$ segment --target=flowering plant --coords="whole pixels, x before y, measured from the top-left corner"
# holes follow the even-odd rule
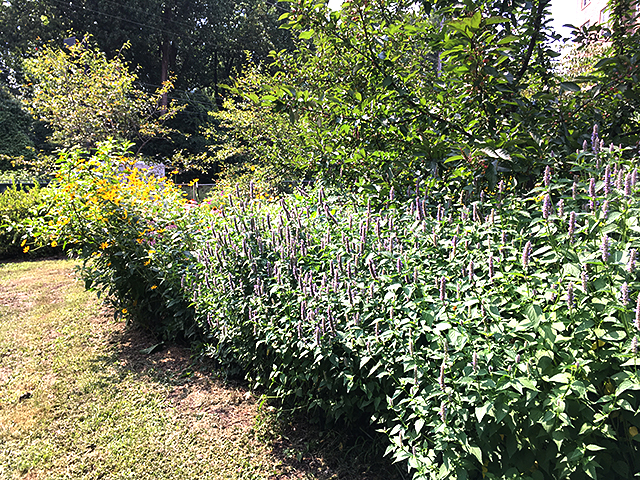
[[[181,285],[183,275],[193,261],[188,247],[192,226],[191,213],[181,191],[166,179],[156,177],[134,166],[135,162],[128,150],[131,144],[108,141],[100,144],[92,155],[77,148],[60,153],[58,174],[51,190],[51,216],[56,219],[41,227],[40,234],[48,236],[58,243],[72,244],[83,260],[82,273],[87,287],[104,294],[114,303],[116,314],[133,320],[166,338],[193,337],[196,333],[188,300],[184,295]]]
[[[208,352],[229,367],[245,372],[254,385],[266,388],[287,405],[315,410],[330,418],[373,421],[389,440],[389,451],[397,461],[406,461],[415,478],[580,478],[602,474],[623,480],[640,471],[638,460],[640,388],[637,345],[640,332],[640,284],[635,264],[640,241],[640,205],[635,164],[622,161],[617,154],[582,152],[569,160],[571,180],[558,177],[552,164],[540,184],[525,199],[511,193],[503,182],[492,196],[483,192],[478,199],[428,196],[419,185],[404,202],[393,193],[379,209],[357,197],[327,195],[322,189],[300,193],[273,205],[247,197],[230,198],[229,206],[210,220],[213,228],[196,234],[198,269],[190,272],[187,281],[201,326],[210,338]],[[616,179],[607,187],[606,172]]]

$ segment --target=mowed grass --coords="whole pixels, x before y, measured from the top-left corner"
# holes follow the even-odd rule
[[[73,261],[42,261],[0,265],[0,446],[0,478],[59,479],[245,479],[277,477],[280,470],[277,458],[270,458],[268,449],[255,440],[252,429],[257,406],[250,395],[231,387],[224,388],[190,368],[188,354],[178,348],[149,355],[139,352],[145,345],[116,321],[92,294],[85,292],[81,283],[75,280]]]
[[[66,260],[41,261],[0,264],[0,479],[136,479],[314,479],[387,480],[398,477],[399,471],[381,458],[366,436],[348,435],[334,431],[322,431],[305,423],[277,423],[269,409],[241,385],[219,381],[213,368],[191,358],[190,350],[173,345],[146,354],[158,341],[143,332],[125,327],[92,293],[86,292],[75,274],[75,262]]]

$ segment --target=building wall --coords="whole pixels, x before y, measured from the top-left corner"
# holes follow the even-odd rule
[[[576,18],[571,23],[577,27],[581,27],[588,23],[589,26],[600,23],[605,23],[608,19],[608,11],[606,11],[607,4],[607,0],[561,0],[564,1],[572,1],[576,3]]]

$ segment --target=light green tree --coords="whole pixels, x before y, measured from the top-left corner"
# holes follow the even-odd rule
[[[170,131],[163,123],[177,112],[178,108],[172,105],[165,109],[160,106],[160,99],[173,87],[169,81],[153,93],[144,92],[136,87],[136,75],[129,70],[128,66],[119,55],[110,60],[86,39],[63,49],[46,46],[40,49],[37,56],[25,61],[25,68],[33,90],[26,103],[33,114],[50,125],[53,130],[52,141],[63,146],[79,145],[90,147],[109,138],[134,141],[140,150],[151,138],[167,135]]]

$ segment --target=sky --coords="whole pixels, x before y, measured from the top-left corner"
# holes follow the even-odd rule
[[[576,0],[552,0],[550,9],[553,20],[552,23],[555,31],[563,35],[563,37],[570,37],[571,29],[562,27],[563,24],[572,23],[571,11],[575,9]]]

